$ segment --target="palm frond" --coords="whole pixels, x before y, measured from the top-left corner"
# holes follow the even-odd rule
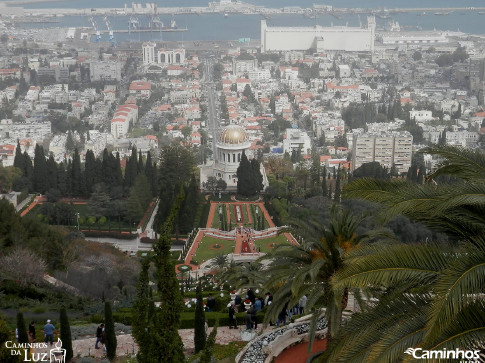
[[[341,291],[345,288],[361,288],[395,286],[404,283],[411,283],[417,286],[429,284],[437,279],[438,273],[447,267],[448,255],[444,252],[443,247],[438,245],[404,244],[396,244],[384,249],[380,246],[371,245],[362,247],[357,251],[349,253],[345,259],[344,268],[334,274],[331,281],[333,288]]]
[[[438,145],[436,146],[428,147],[420,150],[420,153],[423,153],[440,156],[446,160],[434,173],[430,175],[430,178],[435,178],[441,175],[448,175],[465,180],[481,180],[485,179],[485,154],[480,150],[474,150],[461,147],[442,145]]]
[[[436,297],[434,300],[425,341],[434,341],[447,327],[450,321],[454,321],[456,316],[464,309],[478,299],[483,299],[482,295],[485,290],[485,250],[482,248],[477,248],[473,246],[468,246],[457,253],[450,257],[450,262],[448,268],[442,271],[434,286]]]
[[[424,346],[428,349],[439,350],[445,348],[451,350],[458,348],[466,350],[479,350],[483,351],[485,339],[485,301],[481,300],[476,300],[460,311],[443,331],[442,335],[431,344],[429,342]]]

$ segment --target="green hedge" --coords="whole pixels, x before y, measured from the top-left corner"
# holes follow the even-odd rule
[[[114,238],[128,240],[136,239],[138,235],[137,234],[129,233],[121,233],[113,231],[102,231],[92,230],[90,231],[86,230],[82,230],[82,233],[87,237],[97,237]]]
[[[219,319],[219,326],[229,326],[229,317],[227,312],[205,312],[205,316],[208,321],[209,326],[214,326],[216,320]],[[194,318],[195,314],[192,310],[191,312],[182,312],[181,316],[179,329],[194,329]],[[123,312],[119,311],[120,312],[113,313],[113,318],[114,322],[121,323],[127,325],[132,325],[132,317],[131,313],[124,311]],[[95,314],[91,316],[91,322],[98,324],[103,322],[104,317],[100,314]],[[240,313],[236,314],[238,325],[245,325],[245,311]],[[258,312],[257,316],[258,324],[262,324],[264,317],[264,312]]]

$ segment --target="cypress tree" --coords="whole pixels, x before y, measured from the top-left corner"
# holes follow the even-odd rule
[[[323,170],[322,187],[322,195],[327,198],[328,194],[326,179],[327,179],[326,169],[325,166]]]
[[[14,162],[13,166],[20,169],[24,174],[25,177],[25,165],[24,160],[21,149],[19,141],[18,141],[15,154]]]
[[[174,265],[170,252],[173,223],[176,218],[181,201],[180,193],[175,202],[169,215],[161,227],[159,240],[154,244],[154,262],[156,269],[156,273],[157,287],[160,298],[160,307],[153,316],[154,326],[150,333],[151,344],[150,357],[150,362],[162,362],[181,363],[185,362],[185,358],[183,350],[183,343],[178,333],[180,321],[180,315],[183,308],[183,302],[179,287],[179,283],[176,277]]]
[[[251,172],[252,170],[251,165],[246,155],[244,150],[243,150],[240,163],[237,170],[237,179],[238,177],[237,186],[237,190],[238,194],[245,196],[252,196],[251,179]]]
[[[196,297],[197,301],[196,302],[194,322],[194,336],[195,354],[204,349],[206,342],[205,319],[205,314],[204,310],[202,293],[201,284],[199,280],[196,291]]]
[[[148,271],[150,262],[148,258],[146,258],[141,261],[142,267],[138,280],[136,300],[134,302],[132,312],[132,334],[139,347],[137,357],[140,362],[147,362],[150,353],[149,333],[152,328],[151,322],[148,318],[148,315],[150,308],[151,301],[150,296]]]
[[[18,349],[10,349],[5,346],[5,341],[12,341],[16,338],[11,336],[11,331],[8,326],[2,315],[0,315],[0,362],[7,363],[19,363],[25,361],[20,357],[24,357],[24,352],[21,353],[21,355],[16,355],[12,354]]]
[[[103,151],[102,157],[101,170],[100,175],[101,173],[101,181],[108,187],[112,187],[113,185],[113,176],[112,171],[110,168],[110,156],[111,156],[106,147]]]
[[[144,167],[142,154],[141,149],[138,154],[137,172],[138,175],[142,173],[145,173]]]
[[[17,324],[16,324],[18,335],[18,342],[21,343],[28,343],[29,341],[24,319],[22,312],[18,311],[20,312],[17,312]]]
[[[84,188],[84,184],[82,181],[82,176],[80,156],[77,148],[75,148],[72,161],[71,180],[71,189],[72,195],[77,196],[82,196],[83,194],[82,192]]]
[[[105,342],[107,358],[111,361],[116,357],[117,338],[115,334],[114,323],[112,315],[111,305],[109,301],[105,301]]]
[[[45,195],[47,188],[47,169],[46,160],[43,148],[38,143],[35,148],[34,164],[33,171],[33,183],[34,191],[38,192]]]
[[[67,189],[66,191],[69,196],[72,196],[73,193],[72,188],[72,163],[70,159],[69,159],[66,164],[66,185]]]
[[[150,188],[152,195],[152,196],[156,196],[156,192],[154,188],[153,181],[153,167],[151,157],[151,155],[149,151],[147,154],[146,164],[145,167],[144,172],[150,184]]]
[[[60,192],[62,196],[65,196],[67,192],[68,188],[67,187],[67,177],[65,167],[65,163],[61,162],[58,167],[57,178],[57,188]]]
[[[110,160],[112,160],[110,164],[112,168],[114,177],[113,181],[113,185],[115,186],[122,187],[123,183],[123,177],[121,167],[120,155],[118,151],[115,158],[113,155],[109,155],[111,156]]]
[[[137,151],[135,147],[133,147],[131,156],[128,160],[126,164],[125,176],[124,183],[125,188],[128,189],[132,187],[135,181],[138,171]]]
[[[87,194],[90,195],[93,191],[94,185],[98,182],[99,172],[97,169],[97,165],[96,161],[95,156],[92,150],[87,150],[86,154],[85,165],[85,181]]]
[[[340,164],[337,171],[337,177],[335,187],[335,195],[334,199],[338,201],[340,201],[341,188],[340,183],[340,177],[341,179],[340,170]]]
[[[157,162],[153,162],[153,173],[151,181],[153,193],[154,197],[155,196],[159,194],[159,188],[160,190],[159,184],[158,173],[158,169],[156,163]]]
[[[60,338],[62,342],[62,346],[66,351],[66,361],[70,361],[72,359],[73,355],[71,332],[70,326],[66,310],[63,306],[60,311]]]
[[[213,349],[216,339],[217,334],[218,320],[217,320],[207,340],[205,348],[201,356],[199,363],[211,363],[212,361]]]
[[[260,170],[260,164],[258,160],[254,158],[251,161],[251,186],[253,190],[253,194],[256,194],[260,192],[263,188],[263,178],[262,174]]]
[[[32,161],[30,157],[25,150],[23,154],[24,162],[24,172],[25,170],[24,176],[28,178],[32,183],[33,186],[33,168]]]
[[[46,190],[53,189],[59,189],[58,186],[58,167],[56,162],[55,162],[53,154],[51,153],[48,160],[46,164],[47,168],[47,183]]]

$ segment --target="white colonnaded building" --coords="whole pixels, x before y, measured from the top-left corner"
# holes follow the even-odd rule
[[[248,134],[242,127],[235,125],[229,125],[222,130],[216,143],[216,153],[210,163],[200,166],[200,187],[205,190],[204,183],[212,176],[218,179],[223,179],[227,184],[227,190],[232,191],[237,189],[237,170],[244,150],[248,157],[248,150],[251,145]],[[263,176],[263,183],[265,189],[268,185],[268,182],[264,167],[261,163],[260,170]]]
[[[368,16],[368,23],[366,28],[357,27],[339,26],[325,27],[318,25],[307,27],[271,27],[267,25],[266,20],[261,20],[261,52],[284,51],[292,51],[314,49],[318,52],[338,51],[355,52],[374,52],[374,47],[376,24],[374,16]]]

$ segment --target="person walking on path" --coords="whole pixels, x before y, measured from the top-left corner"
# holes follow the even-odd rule
[[[102,342],[102,338],[104,326],[104,324],[100,324],[97,328],[96,333],[96,338],[95,349],[99,349],[98,343]]]
[[[33,320],[29,325],[29,335],[31,342],[35,342],[36,341],[36,337],[35,324]]]
[[[304,314],[305,307],[307,302],[307,298],[306,295],[303,295],[299,300],[299,310],[300,314]]]
[[[256,307],[254,303],[249,310],[250,314],[251,312],[252,327],[255,329],[257,329],[257,313],[258,309]]]
[[[229,307],[229,328],[232,329],[236,329],[238,328],[235,313],[235,304],[232,300]]]
[[[245,318],[246,324],[246,329],[251,331],[253,323],[252,322],[252,315],[250,310],[249,308],[246,312]]]
[[[51,347],[53,344],[53,336],[55,328],[53,324],[51,324],[51,320],[47,320],[47,324],[45,325],[43,330],[45,335],[45,343],[51,342],[50,343]]]

